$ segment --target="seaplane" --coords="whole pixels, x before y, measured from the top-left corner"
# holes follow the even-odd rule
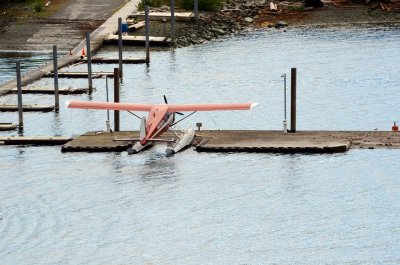
[[[148,148],[156,142],[165,142],[169,145],[166,150],[167,155],[171,155],[187,147],[192,141],[195,135],[195,130],[191,127],[182,131],[179,135],[171,128],[198,111],[221,111],[244,110],[249,110],[255,107],[258,103],[225,103],[203,104],[169,104],[164,94],[164,104],[147,104],[125,103],[102,102],[82,101],[67,101],[65,105],[69,108],[80,109],[111,110],[127,111],[141,120],[139,138],[115,138],[114,141],[132,141],[136,143],[126,151],[130,154],[134,154]],[[164,139],[159,137],[169,130],[177,137],[171,139]],[[175,115],[186,115],[182,112],[192,112],[175,122]],[[147,118],[139,116],[133,112],[148,112]]]

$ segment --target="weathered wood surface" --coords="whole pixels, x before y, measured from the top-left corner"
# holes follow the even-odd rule
[[[59,72],[58,75],[59,78],[88,78],[88,72]],[[112,76],[115,74],[112,72],[93,72],[92,74],[92,78],[101,78],[105,76]],[[44,76],[46,77],[54,77],[54,73],[49,73]]]
[[[145,26],[145,22],[144,21],[140,21],[140,22],[129,25],[128,28],[129,31],[135,31]]]
[[[48,112],[54,110],[54,105],[39,105],[35,104],[33,105],[22,105],[23,111],[24,112],[31,112],[35,111],[40,112]],[[18,105],[8,105],[2,104],[4,105],[0,105],[0,111],[3,112],[7,112],[18,111]]]
[[[119,63],[119,59],[117,58],[108,58],[94,57],[96,58],[92,58],[92,63],[95,64],[117,64]],[[143,58],[125,58],[122,60],[124,64],[136,64],[145,63],[147,59]],[[81,62],[87,62],[86,58],[85,60],[81,60]]]
[[[55,93],[54,88],[36,87],[23,87],[22,89],[22,93],[25,94],[53,94]],[[59,94],[67,95],[68,94],[81,94],[86,93],[88,92],[88,88],[60,88],[59,90]],[[11,93],[18,93],[18,92],[16,88],[15,88],[11,90]]]
[[[132,145],[132,141],[114,141],[115,138],[139,138],[139,132],[115,132],[111,133],[101,132],[88,132],[62,146],[62,152],[119,152],[126,151]]]
[[[150,21],[170,21],[171,17],[171,12],[151,12],[150,11],[149,16]],[[184,22],[186,21],[190,21],[194,18],[194,14],[191,12],[174,12],[175,20],[176,21],[180,21]],[[130,18],[142,20],[146,17],[145,16],[144,12],[138,12],[136,13],[131,15],[127,18]]]
[[[272,152],[283,153],[325,153],[344,152],[350,148],[400,148],[400,133],[396,132],[346,132],[324,131],[304,131],[285,134],[280,131],[256,131],[228,130],[226,131],[196,131],[196,136],[192,144],[200,152],[257,152],[268,153]],[[89,132],[73,140],[62,147],[62,151],[67,152],[83,151],[84,152],[93,152],[124,151],[130,147],[134,141],[112,141],[116,138],[139,138],[139,133],[135,131],[133,132],[115,132],[111,134],[103,132]],[[174,136],[168,133],[163,135],[166,139]]]
[[[4,145],[35,145],[46,146],[61,145],[66,143],[72,140],[72,137],[58,136],[0,136],[0,141]]]
[[[124,45],[144,45],[145,43],[146,37],[144,36],[122,36],[122,40]],[[149,39],[149,44],[152,46],[170,46],[172,43],[170,38],[168,37],[158,37],[150,36]],[[118,44],[118,35],[109,35],[104,41],[105,43],[110,44]]]
[[[13,123],[0,123],[0,131],[16,130],[15,129],[17,128],[17,125]]]

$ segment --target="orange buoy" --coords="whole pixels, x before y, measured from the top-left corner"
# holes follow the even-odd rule
[[[392,127],[392,131],[398,131],[398,125],[397,127],[396,123],[395,121]]]

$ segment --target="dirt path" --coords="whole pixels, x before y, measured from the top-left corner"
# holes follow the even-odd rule
[[[76,46],[84,37],[86,32],[95,30],[121,6],[127,1],[125,0],[68,0],[61,9],[48,19],[36,19],[20,25],[13,25],[7,31],[0,34],[0,50],[51,50],[54,44],[58,45],[59,51],[66,51]]]

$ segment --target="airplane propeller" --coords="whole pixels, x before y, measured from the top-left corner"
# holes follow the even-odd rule
[[[168,104],[168,101],[165,95],[163,95],[165,104]],[[186,115],[180,112],[174,112],[177,114],[182,115]]]

